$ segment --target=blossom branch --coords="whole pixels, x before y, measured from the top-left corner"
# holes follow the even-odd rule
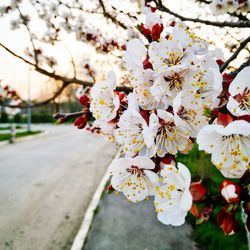
[[[237,49],[227,61],[221,66],[220,71],[221,72],[223,72],[234,59],[236,59],[241,50],[243,50],[245,47],[250,41],[250,35],[249,37],[245,39],[245,40],[241,42],[239,47]]]
[[[108,12],[107,11],[105,6],[103,0],[99,0],[99,3],[103,11],[103,15],[107,18],[111,19],[113,23],[117,24],[118,25],[124,29],[127,29],[127,26],[123,23],[118,20]]]
[[[74,118],[76,118],[85,114],[87,113],[84,111],[79,111],[81,112],[67,113],[56,113],[53,117],[58,120],[56,121],[60,124],[68,121]]]
[[[38,57],[37,50],[34,43],[32,36],[32,34],[27,22],[27,18],[25,18],[25,17],[22,13],[19,7],[17,5],[17,9],[19,13],[22,20],[22,22],[26,29],[29,35],[31,44],[33,48],[34,53],[34,57],[36,65],[38,65]]]
[[[250,21],[242,21],[242,20],[235,22],[229,22],[225,21],[223,22],[215,21],[211,21],[198,18],[191,18],[183,16],[170,10],[170,9],[163,5],[162,1],[160,0],[155,0],[154,2],[156,3],[157,7],[157,9],[163,12],[165,12],[169,14],[178,18],[183,21],[189,21],[197,23],[200,23],[213,26],[219,27],[223,27],[242,28],[249,28],[250,26]]]

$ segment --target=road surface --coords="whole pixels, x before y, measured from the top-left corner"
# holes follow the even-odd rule
[[[70,249],[71,243],[80,225],[86,209],[108,165],[112,159],[115,153],[115,148],[105,137],[93,135],[88,132],[78,130],[72,126],[47,127],[48,134],[34,139],[6,146],[0,147],[0,250],[55,250]]]

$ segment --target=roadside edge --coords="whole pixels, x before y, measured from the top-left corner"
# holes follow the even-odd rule
[[[99,203],[104,189],[110,177],[108,170],[107,170],[102,179],[92,198],[92,199],[87,209],[81,225],[80,228],[75,237],[72,245],[71,250],[81,250],[84,244],[91,226],[94,216],[94,212],[98,206]],[[110,164],[115,160],[119,158],[120,154],[119,150]]]

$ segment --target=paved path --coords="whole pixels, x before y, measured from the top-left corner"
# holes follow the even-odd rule
[[[95,217],[85,245],[83,250],[197,250],[199,249],[191,238],[192,229],[190,225],[186,224],[180,227],[167,226],[162,224],[157,220],[152,197],[147,201],[143,201],[135,204],[133,203],[128,203],[127,199],[121,194],[117,196],[114,192],[113,194],[104,196],[99,205],[99,209],[97,214]]]
[[[96,188],[115,152],[114,146],[108,142],[106,138],[75,129],[73,126],[59,126],[55,128],[48,126],[47,128],[48,134],[31,140],[0,147],[0,250],[58,250],[69,249],[72,241],[80,225],[86,209]]]

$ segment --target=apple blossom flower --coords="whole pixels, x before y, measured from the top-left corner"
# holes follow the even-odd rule
[[[127,70],[131,72],[136,72],[138,69],[139,71],[143,70],[143,61],[145,60],[147,53],[147,51],[144,45],[141,40],[137,39],[132,39],[127,43],[126,47],[126,51],[122,59],[123,63]]]
[[[250,67],[245,67],[235,78],[231,83],[229,87],[229,92],[231,96],[229,98],[228,105],[227,103],[227,108],[233,115],[237,116],[250,115]]]
[[[95,118],[98,120],[106,121],[106,122],[110,121],[116,117],[120,104],[119,96],[114,92],[115,84],[116,86],[116,81],[114,73],[111,70],[107,75],[107,77],[105,81],[96,83],[92,88],[91,91],[91,96],[92,98],[90,106],[90,110]]]
[[[148,38],[153,39],[151,40],[156,41],[160,38],[161,32],[162,32],[164,28],[162,22],[162,21],[157,14],[152,12],[150,8],[145,8],[146,16],[146,25],[143,24],[140,26],[140,30],[145,37]]]
[[[164,110],[157,110],[157,115],[160,119],[158,131],[159,131],[157,137],[156,135],[156,139],[157,155],[161,157],[162,157],[169,153],[173,155],[177,154],[178,151],[181,151],[185,149],[188,144],[190,135],[187,129],[177,124],[176,121],[175,117],[171,113]]]
[[[183,91],[178,94],[175,98],[173,103],[173,107],[174,113],[176,120],[179,124],[183,124],[184,128],[185,126],[189,132],[191,137],[196,138],[197,135],[201,128],[208,124],[208,118],[204,115],[203,104],[200,94],[197,94],[193,95],[186,91]]]
[[[188,90],[192,93],[195,93],[198,89],[199,88],[195,86],[195,82],[194,80],[195,76],[195,72],[186,67],[184,68],[181,66],[174,66],[176,67],[171,67],[163,72],[156,74],[154,83],[150,89],[152,94],[156,100],[156,101],[165,105],[165,108],[172,104],[173,100],[178,93],[183,90]]]
[[[189,190],[190,187],[191,177],[190,173],[187,167],[181,163],[178,163],[177,167],[170,165],[166,165],[161,172],[163,179],[163,185],[156,187],[155,202],[154,202],[156,209],[158,220],[167,225],[179,226],[184,224],[187,213],[192,205],[192,196]]]
[[[212,161],[215,165],[221,172],[226,178],[240,178],[245,172],[249,168],[250,150],[250,123],[243,120],[237,120],[230,123],[225,127],[222,125],[213,124],[215,125],[208,125],[201,129],[197,137],[197,141],[200,150],[204,150],[208,153],[212,154]]]
[[[135,96],[138,103],[142,109],[147,110],[151,110],[157,107],[157,103],[155,99],[150,90],[154,82],[154,71],[150,69],[146,69],[146,70],[141,71],[134,74],[133,78],[131,78],[131,84],[133,87],[133,93]]]
[[[146,157],[138,156],[134,158],[121,158],[117,160],[113,161],[109,167],[109,171],[112,176],[111,184],[115,190],[122,192],[126,196],[129,201],[136,202],[142,201],[150,195],[155,195],[155,188],[158,184],[158,175],[152,171],[155,167],[154,162]]]
[[[238,0],[213,0],[210,5],[211,12],[215,15],[219,15],[226,14],[228,12],[234,12],[238,9],[239,5],[239,4]]]
[[[115,130],[115,137],[117,142],[122,145],[123,150],[126,155],[132,157],[138,154],[149,157],[149,158],[155,155],[156,149],[154,141],[158,127],[157,123],[158,119],[156,115],[152,113],[149,118],[149,126],[143,116],[139,113],[138,109],[129,107],[121,116],[118,125],[119,128]],[[136,103],[135,98],[131,93],[128,98],[129,100],[129,106],[132,102]]]
[[[110,121],[111,122],[106,122],[99,120],[95,120],[93,124],[93,127],[98,128],[100,128],[102,133],[103,134],[109,136],[113,138],[115,129],[116,127],[116,122]]]
[[[184,48],[192,48],[195,54],[198,55],[203,55],[207,53],[208,49],[208,42],[205,40],[197,36],[196,35],[196,34],[191,32],[189,28],[183,23],[179,23],[175,25],[172,32],[172,36],[176,38],[178,42],[180,42]]]
[[[182,68],[188,67],[192,64],[193,64],[196,59],[196,57],[193,52],[190,48],[184,48],[181,43],[177,39],[177,38],[170,35],[168,39],[164,38],[161,38],[159,42],[152,42],[149,47],[148,54],[149,52],[150,61],[152,64],[155,71],[159,73],[170,68],[175,69],[174,67],[177,66],[183,66]]]
[[[214,107],[212,108],[218,107],[219,101],[218,97],[222,91],[222,75],[220,72],[218,64],[216,62],[211,56],[206,55],[202,57],[201,56],[200,63],[201,69],[196,76],[196,86],[199,87],[199,93],[200,93],[204,103],[206,107]]]

